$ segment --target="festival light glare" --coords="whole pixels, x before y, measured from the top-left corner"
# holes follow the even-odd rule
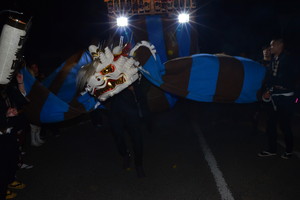
[[[123,16],[119,17],[117,19],[117,26],[119,27],[123,27],[128,26],[128,18]]]
[[[185,13],[182,13],[178,15],[178,19],[179,23],[188,23],[189,21],[189,14]]]

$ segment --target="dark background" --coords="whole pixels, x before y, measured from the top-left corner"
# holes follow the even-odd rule
[[[244,53],[252,58],[257,59],[257,52],[260,52],[261,47],[269,43],[272,38],[282,37],[286,40],[288,49],[292,52],[297,52],[297,43],[299,47],[300,23],[299,5],[298,5],[297,1],[285,0],[287,1],[259,0],[243,0],[239,1],[235,0],[222,0],[208,1],[202,1],[204,6],[207,2],[207,6],[200,7],[198,13],[200,20],[204,26],[199,28],[200,45],[206,50],[212,53],[218,51],[227,53],[231,55],[239,55],[240,53]]]
[[[297,1],[289,0],[280,1],[268,0],[198,0],[197,4],[195,28],[199,31],[199,41],[200,53],[218,53],[222,52],[232,55],[243,55],[255,59],[259,59],[261,55],[261,47],[269,43],[272,38],[277,37],[282,37],[286,39],[290,52],[296,55],[299,53],[300,19],[299,8]],[[20,11],[25,13],[24,18],[28,19],[32,16],[32,25],[26,45],[26,57],[31,60],[39,60],[42,66],[55,68],[67,58],[78,50],[87,47],[93,38],[106,39],[109,34],[109,27],[107,15],[106,4],[101,0],[86,0],[82,1],[60,0],[43,1],[29,0],[25,1],[19,0],[10,0],[1,4],[1,10],[8,9]],[[8,14],[6,13],[0,15],[1,27],[7,18]]]

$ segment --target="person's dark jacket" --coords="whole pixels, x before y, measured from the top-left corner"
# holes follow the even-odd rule
[[[290,92],[294,91],[295,87],[296,73],[296,64],[293,60],[288,54],[284,53],[281,53],[277,60],[273,58],[271,62],[271,66],[269,68],[268,76],[266,84],[267,88],[273,88],[273,93]],[[279,62],[277,71],[278,72],[274,73],[274,69],[276,61]]]
[[[26,99],[19,90],[15,87],[11,85],[8,85],[4,87],[1,87],[0,96],[0,131],[2,132],[8,128],[13,127],[17,130],[21,129],[25,126],[26,122],[26,121],[25,117],[21,114],[22,112],[22,107],[29,102]],[[9,107],[12,107],[17,109],[20,114],[18,116],[12,117],[6,117],[6,114]]]

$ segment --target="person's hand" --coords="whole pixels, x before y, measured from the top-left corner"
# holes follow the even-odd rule
[[[265,101],[269,101],[271,97],[271,93],[272,92],[269,91],[265,92],[262,96],[263,100]]]
[[[19,72],[16,76],[16,77],[18,84],[23,84],[23,75],[20,73]]]
[[[6,117],[13,117],[18,115],[18,110],[15,108],[10,108],[12,107],[8,108],[6,115]]]

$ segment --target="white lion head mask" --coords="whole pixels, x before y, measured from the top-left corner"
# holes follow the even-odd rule
[[[123,45],[123,39],[121,36],[119,45],[117,46],[111,51],[110,48],[106,47],[103,52],[99,50],[100,48],[98,44],[98,46],[92,45],[89,48],[90,53],[92,56],[94,61],[89,64],[84,66],[79,70],[77,78],[77,87],[81,92],[85,87],[85,91],[96,97],[101,101],[104,101],[110,97],[120,92],[129,86],[135,81],[139,78],[138,70],[144,71],[140,65],[140,63],[133,58],[135,52],[141,47],[147,47],[150,51],[156,60],[155,54],[156,52],[155,47],[148,42],[144,41],[137,43],[131,50],[129,45]]]
[[[95,61],[92,64],[95,70],[94,74],[87,80],[86,88],[85,88],[87,92],[98,98],[100,101],[104,101],[108,98],[118,93],[130,85],[139,78],[138,69],[134,65],[136,61],[132,58],[124,57],[121,52],[116,52],[117,48],[115,47],[113,53],[107,46],[104,51],[99,53],[98,56],[94,57]]]

